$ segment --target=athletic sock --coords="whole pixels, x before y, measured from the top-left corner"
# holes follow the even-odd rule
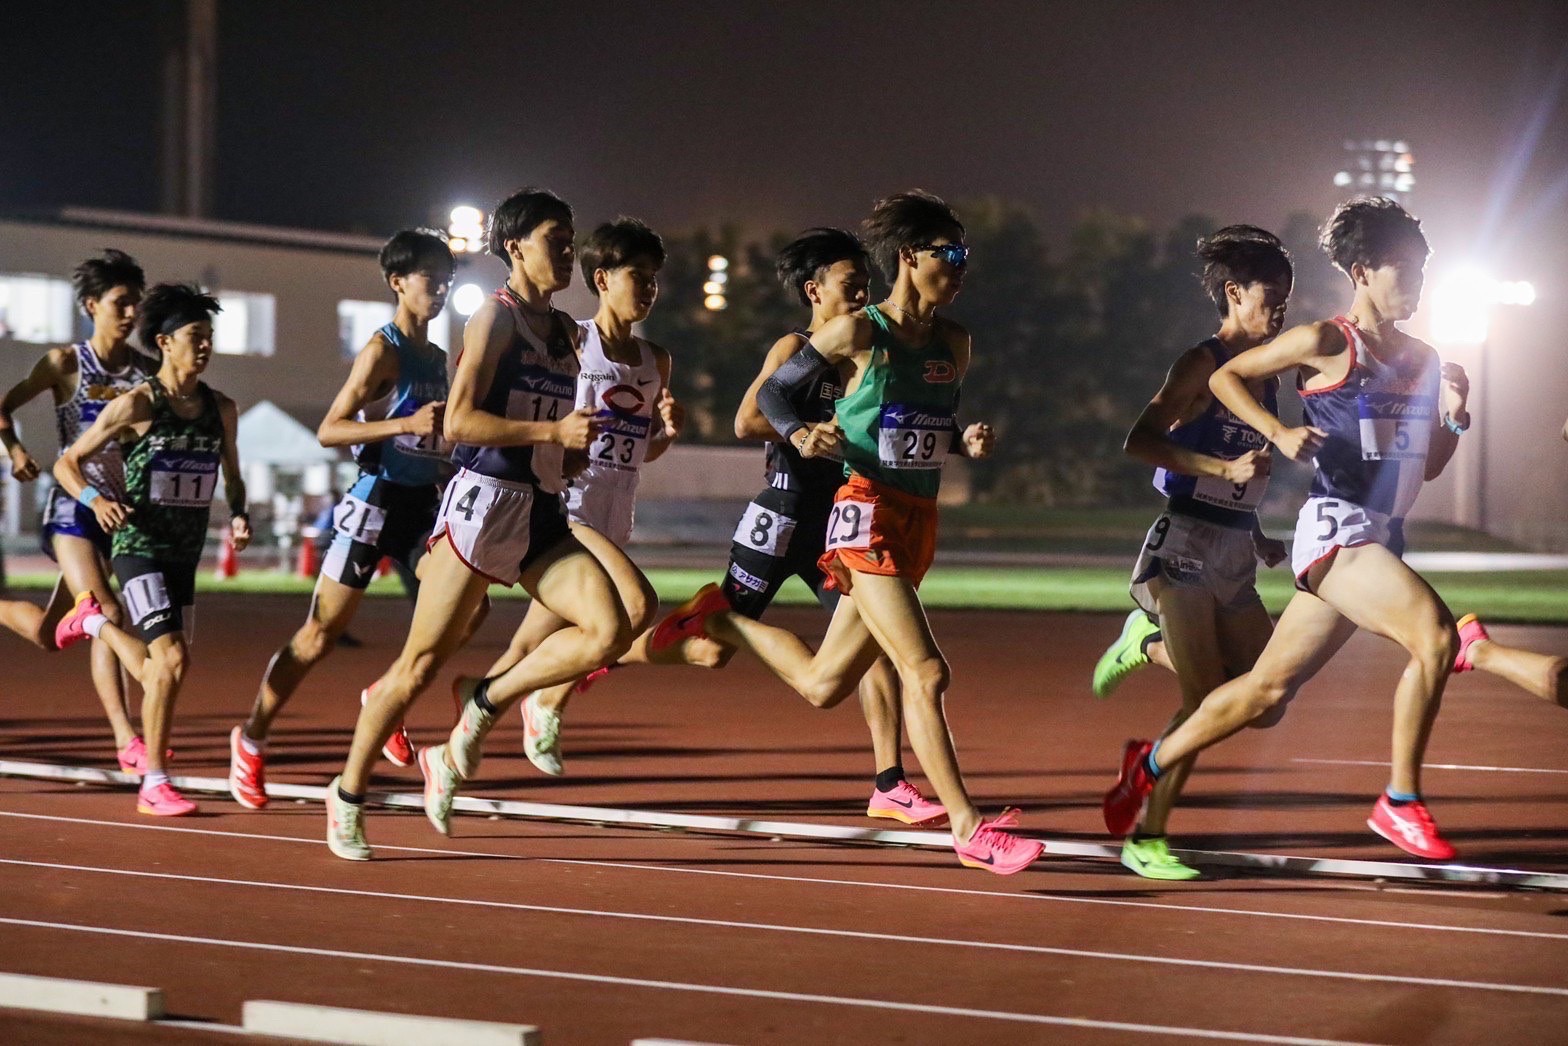
[[[1133,843],[1145,843],[1150,841],[1164,838],[1164,833],[1144,833],[1135,831],[1131,837]]]
[[[240,733],[239,738],[242,749],[248,754],[254,756],[262,754],[266,747],[266,743],[265,739],[259,741],[252,739],[242,727]]]
[[[905,771],[899,763],[879,772],[875,778],[875,786],[878,791],[889,792],[901,782],[906,779]]]
[[[1163,741],[1163,739],[1154,742],[1149,752],[1145,758],[1145,767],[1152,778],[1157,780],[1160,776],[1162,772],[1157,760],[1157,753]]]
[[[476,686],[473,696],[473,703],[483,711],[491,715],[497,714],[499,710],[488,700],[488,693],[489,679],[484,679]]]
[[[1140,644],[1140,652],[1145,658],[1149,658],[1149,648],[1151,644],[1164,641],[1162,632],[1158,630],[1144,637]]]
[[[143,776],[142,786],[142,790],[150,790],[161,784],[169,784],[169,776],[166,770],[150,770]]]
[[[365,800],[365,794],[356,794],[347,792],[340,784],[337,791],[340,800],[351,805],[362,806]]]
[[[84,619],[82,626],[85,633],[92,638],[96,639],[100,637],[101,630],[107,622],[106,616],[101,614],[94,614]]]
[[[1403,806],[1420,800],[1420,795],[1416,793],[1408,793],[1399,791],[1390,786],[1384,792],[1390,804],[1394,806]]]

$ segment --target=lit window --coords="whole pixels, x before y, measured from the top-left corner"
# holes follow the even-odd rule
[[[36,343],[69,342],[73,335],[74,297],[71,284],[66,280],[37,275],[0,274],[0,337]]]
[[[214,347],[217,352],[225,354],[272,356],[275,350],[275,316],[276,300],[273,295],[236,291],[222,291],[217,296],[222,308],[214,323]]]
[[[337,306],[340,352],[344,359],[353,359],[364,347],[375,332],[395,318],[395,307],[391,302],[341,300]],[[450,327],[447,310],[443,310],[428,326],[427,339],[444,349],[450,348],[449,341]]]

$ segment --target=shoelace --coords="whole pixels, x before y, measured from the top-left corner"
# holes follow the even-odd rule
[[[1022,844],[1023,840],[1009,834],[1002,829],[1018,827],[1020,811],[1011,807],[1006,809],[993,820],[982,823],[975,833],[976,838],[981,838],[983,833],[983,841],[991,848],[1002,853],[1009,853]]]
[[[541,749],[548,749],[554,747],[557,742],[560,724],[558,715],[554,715],[534,705],[532,721],[536,725],[537,747]]]

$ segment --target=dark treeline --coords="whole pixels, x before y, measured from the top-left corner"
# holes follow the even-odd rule
[[[1148,498],[1149,470],[1125,458],[1120,448],[1126,432],[1178,353],[1216,330],[1219,316],[1197,282],[1196,240],[1222,223],[1203,216],[1190,216],[1162,232],[1137,219],[1102,212],[1085,216],[1054,251],[1027,210],[989,198],[959,205],[974,252],[964,291],[950,312],[973,333],[977,355],[964,387],[962,416],[995,424],[1000,437],[996,456],[974,468],[974,490],[981,499],[1061,506],[1138,504]],[[807,311],[781,289],[773,277],[773,254],[790,236],[779,233],[766,242],[748,241],[728,229],[670,238],[659,307],[647,323],[649,336],[672,349],[677,361],[673,384],[689,410],[688,437],[700,442],[733,443],[732,416],[767,347],[782,333],[807,321]],[[1278,231],[1295,256],[1297,279],[1287,324],[1332,315],[1345,297],[1342,281],[1315,247],[1315,221],[1299,214]],[[716,252],[731,259],[727,309],[713,313],[702,306],[708,256]],[[886,294],[886,284],[876,281],[872,301]]]

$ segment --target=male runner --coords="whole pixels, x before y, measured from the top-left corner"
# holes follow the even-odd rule
[[[448,385],[446,352],[428,341],[428,326],[443,309],[451,284],[455,261],[444,239],[429,230],[406,229],[392,236],[379,253],[380,267],[398,303],[393,321],[377,331],[357,355],[349,375],[319,427],[318,437],[325,448],[354,445],[362,473],[332,513],[333,540],[323,559],[307,621],[270,660],[247,722],[231,731],[230,791],[238,802],[253,810],[266,806],[264,750],[271,725],[307,673],[331,651],[350,624],[383,556],[413,570],[423,557],[449,467],[450,448],[440,436]],[[406,732],[399,723],[382,751],[396,766],[411,766],[415,756]]]
[[[1442,601],[1422,578],[1402,562],[1404,518],[1424,482],[1441,474],[1469,421],[1465,372],[1396,327],[1417,309],[1429,247],[1418,221],[1391,199],[1359,197],[1339,206],[1323,230],[1321,245],[1352,283],[1355,298],[1345,316],[1301,326],[1231,359],[1209,381],[1216,399],[1291,459],[1316,463],[1312,491],[1299,516],[1291,558],[1298,589],[1252,671],[1214,690],[1183,724],[1160,741],[1128,741],[1118,782],[1106,795],[1102,811],[1111,834],[1124,835],[1134,826],[1142,801],[1165,771],[1223,739],[1297,692],[1359,627],[1396,641],[1410,657],[1395,693],[1391,779],[1366,822],[1374,831],[1407,852],[1423,858],[1448,859],[1456,852],[1440,833],[1420,795],[1422,759],[1458,647],[1454,622]],[[1301,392],[1306,424],[1288,427],[1250,391],[1256,383],[1294,372]]]
[[[1277,237],[1257,227],[1229,226],[1198,242],[1202,284],[1222,317],[1219,332],[1181,355],[1130,431],[1126,453],[1156,468],[1154,486],[1168,498],[1166,509],[1153,524],[1133,572],[1130,591],[1144,620],[1157,623],[1180,686],[1181,706],[1164,732],[1177,728],[1213,689],[1250,669],[1272,633],[1270,619],[1255,588],[1256,558],[1271,566],[1287,558],[1284,544],[1263,535],[1255,512],[1268,483],[1268,443],[1261,434],[1231,413],[1208,389],[1211,375],[1228,360],[1275,337],[1282,327],[1293,276],[1290,258]],[[1141,824],[1123,844],[1121,863],[1147,879],[1189,880],[1200,874],[1171,855],[1165,832],[1169,813],[1194,762],[1190,759],[1168,769],[1151,797]],[[1250,391],[1269,412],[1276,411],[1276,378],[1251,383]]]
[[[934,557],[937,494],[942,466],[950,449],[978,458],[989,455],[994,438],[988,426],[977,424],[960,431],[955,420],[959,388],[971,358],[971,338],[962,326],[935,313],[954,300],[962,286],[968,254],[963,225],[943,200],[916,190],[880,200],[866,224],[867,242],[892,287],[886,302],[830,320],[760,387],[757,403],[781,437],[808,459],[842,453],[848,478],[835,497],[821,566],[845,595],[816,654],[792,633],[730,612],[719,587],[707,586],[660,625],[651,644],[657,649],[699,632],[750,651],[814,705],[829,707],[848,694],[882,651],[888,655],[901,681],[902,708],[913,748],[948,814],[960,862],[1001,874],[1018,872],[1038,858],[1044,847],[1003,830],[1016,824],[1015,810],[984,822],[964,788],[941,703],[951,672],[932,635],[917,590]],[[842,363],[850,369],[847,394],[838,402],[836,424],[810,426],[793,405],[803,390]]]
[[[61,451],[72,444],[110,402],[145,380],[158,362],[132,347],[130,340],[145,285],[144,272],[129,254],[108,248],[98,256],[83,261],[72,274],[76,302],[94,326],[87,340],[48,351],[0,403],[0,433],[16,479],[26,482],[38,477],[40,468],[22,442],[13,420],[15,410],[47,390],[53,395]],[[110,540],[93,513],[56,487],[46,505],[40,535],[44,551],[59,564],[61,577],[46,609],[21,601],[0,601],[0,622],[39,647],[53,651],[55,626],[70,608],[70,594],[91,591],[109,619],[118,624],[123,617],[110,583]],[[118,661],[108,644],[92,642],[90,662],[94,686],[114,735],[120,770],[139,775],[147,770],[146,746],[129,721],[125,684]],[[111,442],[81,464],[92,485],[114,497],[124,493],[124,474],[120,447]]]
[[[143,302],[137,324],[141,343],[159,349],[163,360],[156,374],[105,406],[89,429],[67,448],[55,465],[54,476],[67,493],[92,511],[102,529],[112,535],[113,565],[137,639],[109,620],[90,589],[79,594],[75,608],[57,627],[57,644],[63,648],[89,635],[107,642],[144,688],[142,719],[146,732],[148,768],[137,797],[140,813],[178,817],[197,809],[170,785],[164,763],[175,703],[190,661],[189,645],[194,631],[195,576],[206,539],[211,503],[221,465],[228,503],[232,538],[236,551],[246,548],[251,536],[236,441],[237,411],[234,402],[199,380],[213,353],[212,317],[221,309],[217,301],[193,285],[161,284],[151,288]],[[113,442],[124,452],[124,492],[102,492],[92,484],[85,465]]]

